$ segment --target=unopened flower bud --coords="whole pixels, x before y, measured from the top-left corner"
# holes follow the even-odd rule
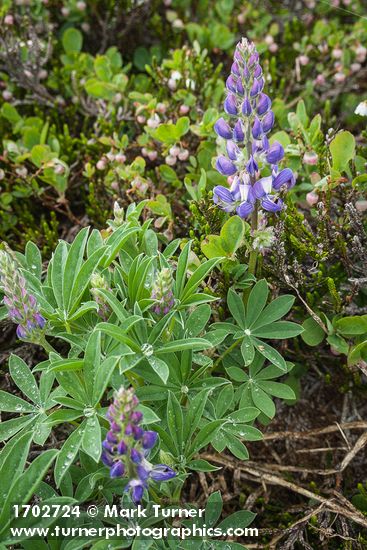
[[[120,164],[121,164],[125,163],[126,159],[126,156],[122,153],[117,153],[115,157],[115,161],[119,163]]]
[[[313,206],[318,203],[319,199],[319,196],[314,192],[310,192],[306,194],[306,199],[307,203],[311,206]]]
[[[4,90],[2,94],[2,96],[5,101],[9,101],[11,100],[13,96],[12,92],[8,90]]]
[[[96,164],[96,168],[101,171],[105,169],[107,165],[107,159],[104,157],[103,156]]]
[[[10,26],[14,24],[14,19],[13,15],[9,14],[7,14],[4,19],[4,24]]]
[[[298,59],[299,59],[299,61],[300,65],[305,66],[309,63],[309,57],[306,55],[300,55]]]
[[[186,105],[181,105],[179,110],[180,114],[183,114],[184,115],[188,113],[190,109],[190,107]]]
[[[316,152],[314,151],[306,151],[303,157],[303,163],[309,165],[316,165],[318,161],[318,156]]]
[[[167,108],[165,104],[160,102],[160,103],[157,104],[156,108],[157,112],[161,113],[159,114],[164,114],[166,112]]]
[[[184,161],[188,159],[189,155],[189,150],[185,149],[182,149],[178,155],[178,159],[181,161]]]
[[[148,157],[150,161],[154,161],[156,160],[158,155],[157,151],[149,151],[148,153]]]
[[[146,117],[142,115],[138,115],[137,118],[138,123],[140,124],[144,124],[146,121]]]

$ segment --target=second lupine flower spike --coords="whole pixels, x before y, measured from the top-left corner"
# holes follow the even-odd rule
[[[227,141],[226,148],[228,156],[220,155],[216,161],[216,168],[221,174],[229,177],[232,184],[230,189],[220,186],[214,187],[214,201],[219,207],[228,212],[235,212],[243,218],[248,216],[254,209],[255,200],[259,202],[263,210],[274,212],[281,210],[284,205],[279,196],[279,192],[284,192],[295,184],[295,178],[290,169],[278,170],[278,163],[284,158],[284,150],[280,143],[275,142],[270,145],[267,136],[274,126],[275,118],[271,109],[272,101],[263,91],[265,81],[259,61],[259,55],[254,44],[245,38],[237,44],[231,69],[231,73],[226,82],[228,92],[224,104],[224,111],[231,117],[228,123],[222,116],[214,126],[217,135]],[[272,176],[261,177],[263,171]]]
[[[120,388],[108,410],[107,415],[110,425],[110,429],[107,433],[106,437],[102,444],[103,449],[101,460],[110,470],[110,478],[127,478],[128,482],[124,490],[131,492],[132,500],[136,503],[140,502],[143,496],[144,490],[148,488],[148,483],[150,479],[154,481],[166,481],[176,476],[175,471],[165,464],[152,465],[146,458],[156,442],[158,435],[153,431],[146,431],[140,426],[144,416],[137,408],[139,402],[132,389]]]

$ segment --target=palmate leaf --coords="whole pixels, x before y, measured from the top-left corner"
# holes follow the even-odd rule
[[[269,292],[268,285],[265,279],[262,279],[255,284],[250,293],[246,309],[246,328],[250,328],[256,321],[260,315],[266,304],[268,297]]]

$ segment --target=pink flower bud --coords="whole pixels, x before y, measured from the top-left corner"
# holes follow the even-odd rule
[[[343,73],[339,72],[334,75],[334,79],[337,83],[341,83],[345,81],[346,77],[347,76]]]
[[[65,167],[61,164],[57,164],[54,169],[55,174],[60,175],[64,174],[65,170]]]
[[[154,129],[158,127],[160,123],[160,119],[158,115],[155,115],[155,116],[148,119],[147,124],[149,128],[153,128]]]
[[[356,209],[360,212],[363,212],[367,210],[367,200],[357,200],[355,204]]]
[[[310,192],[306,194],[306,200],[309,205],[309,206],[313,206],[318,203],[319,199],[319,196],[314,192]]]
[[[243,25],[245,23],[246,19],[245,15],[246,14],[242,13],[237,16],[237,20],[240,25]]]
[[[188,113],[190,109],[190,107],[186,105],[181,105],[179,110],[180,114],[183,114],[184,115]]]
[[[184,161],[189,157],[189,150],[185,149],[182,149],[178,155],[179,160]]]
[[[332,51],[332,56],[336,59],[341,59],[343,55],[343,50],[339,48],[334,48]]]
[[[64,6],[61,8],[61,12],[64,17],[68,17],[70,14],[70,9],[68,7]]]
[[[142,115],[138,115],[137,118],[138,123],[143,124],[146,122],[146,117]]]
[[[126,156],[122,153],[117,153],[115,157],[115,161],[121,164],[123,164],[126,160]]]
[[[103,170],[105,169],[107,164],[107,159],[105,158],[101,158],[96,164],[96,168],[99,170]]]
[[[141,150],[143,156],[146,157],[147,157],[149,152],[147,148],[145,147],[144,146]]]
[[[298,59],[299,59],[299,61],[300,65],[305,66],[309,63],[309,57],[306,55],[300,55]]]
[[[314,81],[315,84],[320,86],[325,85],[326,81],[326,80],[324,75],[320,73],[320,75],[319,73]]]
[[[166,112],[167,108],[165,104],[160,102],[160,103],[157,104],[156,108],[157,112],[161,113],[159,114],[164,114]]]
[[[158,155],[157,151],[150,151],[149,150],[148,157],[150,161],[154,161],[156,160]]]
[[[359,63],[352,63],[351,66],[351,71],[354,73],[359,72],[361,68],[361,64]]]
[[[264,42],[269,46],[274,43],[274,39],[272,35],[269,34],[265,36]]]
[[[318,161],[318,156],[316,152],[314,151],[306,151],[303,157],[303,163],[309,165],[316,165]]]
[[[356,48],[355,52],[356,54],[356,58],[358,62],[362,63],[365,61],[367,53],[367,48],[361,45],[360,45]]]
[[[10,26],[14,24],[14,19],[13,15],[9,14],[7,14],[4,19],[4,24]]]
[[[4,90],[2,94],[4,100],[6,101],[10,101],[12,98],[13,97],[12,92],[11,92],[8,90]]]
[[[170,155],[175,157],[179,154],[181,150],[180,147],[176,146],[172,146],[169,151]]]
[[[175,91],[177,87],[176,80],[175,80],[172,78],[171,77],[168,81],[168,86],[171,91]]]
[[[83,1],[81,0],[76,3],[76,8],[80,11],[84,11],[86,8],[86,3]]]
[[[176,164],[177,158],[177,157],[169,155],[165,157],[165,161],[167,165],[172,166]]]
[[[278,44],[276,44],[275,42],[269,46],[269,51],[272,53],[276,53],[278,50]]]
[[[111,189],[117,192],[119,191],[119,183],[117,181],[113,181],[111,184]]]

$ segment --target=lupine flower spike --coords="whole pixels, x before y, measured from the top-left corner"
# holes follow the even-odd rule
[[[172,274],[169,268],[163,268],[157,275],[153,287],[151,297],[152,299],[157,300],[153,307],[154,313],[161,316],[165,315],[171,310],[174,305],[174,298],[172,289],[173,285],[173,281]]]
[[[226,141],[226,155],[220,155],[216,162],[216,168],[222,174],[230,177],[231,185],[229,189],[223,186],[215,186],[214,191],[214,203],[227,212],[235,212],[244,219],[254,210],[257,200],[263,209],[270,212],[277,212],[283,208],[283,202],[279,196],[280,192],[293,187],[295,183],[295,178],[291,170],[287,168],[280,170],[278,166],[284,155],[283,146],[276,141],[270,146],[268,136],[273,127],[275,118],[271,107],[272,101],[263,91],[265,82],[262,69],[259,63],[259,55],[254,44],[245,38],[237,44],[230,74],[226,82],[227,94],[224,104],[224,110],[230,118],[230,123],[221,117],[214,126],[216,133]],[[261,178],[261,173],[266,171],[267,175]]]
[[[121,388],[116,394],[113,402],[110,406],[106,415],[110,423],[110,428],[102,444],[103,448],[101,459],[104,464],[110,468],[110,477],[115,478],[129,478],[125,490],[131,492],[132,500],[136,503],[140,502],[143,496],[144,490],[148,488],[149,480],[160,481],[166,481],[176,476],[175,471],[165,464],[152,465],[146,458],[157,440],[157,433],[153,431],[146,431],[140,426],[143,419],[142,413],[136,409],[139,403],[133,389]]]
[[[16,332],[19,339],[30,341],[34,343],[38,343],[44,339],[44,328],[47,322],[41,314],[35,297],[28,292],[25,279],[21,274],[15,261],[8,251],[0,250],[0,288],[4,295],[3,302],[7,309],[9,317],[14,323],[18,324]]]

